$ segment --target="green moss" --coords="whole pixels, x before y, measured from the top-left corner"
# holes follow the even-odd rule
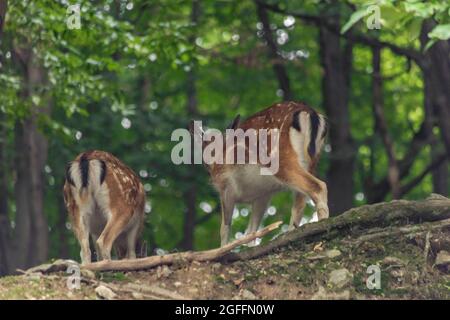
[[[100,274],[100,280],[104,281],[105,282],[123,281],[127,281],[130,279],[122,272],[105,272]]]

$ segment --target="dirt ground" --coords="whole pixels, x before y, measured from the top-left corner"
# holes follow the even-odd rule
[[[46,275],[38,273],[0,278],[0,299],[98,299],[102,298],[133,299],[165,298],[145,291],[124,289],[131,284],[136,288],[149,286],[190,299],[450,299],[450,280],[449,265],[436,266],[436,252],[431,248],[426,260],[421,240],[410,236],[399,236],[394,238],[386,238],[358,243],[349,238],[337,239],[315,243],[288,246],[258,259],[227,264],[215,263],[182,263],[178,265],[159,267],[151,270],[135,272],[108,272],[83,274],[80,289],[69,290],[67,284],[69,275],[63,272]],[[371,265],[380,270],[380,286],[372,289],[368,288],[366,281],[369,276],[368,269]],[[112,296],[97,293],[96,289],[100,283],[112,290]],[[448,234],[441,234],[442,237],[448,238]]]

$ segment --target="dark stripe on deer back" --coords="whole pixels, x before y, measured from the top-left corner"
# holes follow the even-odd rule
[[[71,176],[70,169],[72,165],[72,162],[69,162],[66,167],[66,172],[65,176],[66,180],[70,185],[75,186],[75,184]]]
[[[89,173],[89,161],[87,157],[87,154],[86,153],[81,156],[79,163],[80,175],[81,173],[82,188],[83,188],[87,187],[88,183]]]
[[[328,122],[326,118],[322,116],[323,121],[324,123],[324,127],[323,132],[321,138],[324,139],[328,132],[328,126],[329,126]]]
[[[105,180],[107,167],[105,161],[101,160],[100,159],[101,167],[100,179],[100,183],[101,185],[104,181]]]
[[[296,111],[293,115],[293,121],[292,125],[297,131],[301,131],[301,129],[300,125],[299,118],[300,111]]]
[[[311,158],[315,156],[316,150],[316,140],[320,123],[320,119],[318,115],[315,111],[312,111],[310,115],[310,126],[311,128],[310,139],[308,147],[308,153]]]

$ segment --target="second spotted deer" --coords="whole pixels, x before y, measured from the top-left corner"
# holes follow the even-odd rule
[[[136,258],[136,246],[143,229],[144,219],[145,193],[143,186],[136,174],[116,157],[107,152],[94,150],[82,153],[75,158],[67,167],[66,178],[63,191],[65,201],[72,227],[81,247],[81,259],[83,264],[91,263],[91,252],[89,244],[89,236],[95,244],[98,260],[105,259],[111,259],[111,252],[113,244],[119,258]]]
[[[239,130],[245,135],[249,131],[267,130],[270,136],[271,130],[276,130],[279,135],[277,150],[268,150],[278,152],[279,167],[277,172],[272,175],[262,175],[260,169],[262,165],[259,161],[253,164],[247,163],[241,164],[223,162],[207,164],[207,168],[211,176],[212,182],[220,194],[222,214],[221,231],[221,246],[225,245],[229,240],[232,216],[235,205],[239,203],[247,203],[252,205],[252,212],[247,230],[248,233],[256,231],[260,225],[263,216],[274,193],[288,189],[292,190],[294,199],[291,214],[290,225],[291,229],[299,226],[304,210],[306,197],[311,198],[315,204],[319,220],[328,218],[329,212],[327,201],[327,185],[315,176],[315,171],[327,131],[327,123],[325,117],[303,103],[295,102],[284,102],[272,106],[255,114],[240,124],[239,115],[228,128],[235,132]],[[255,134],[257,140],[252,141],[260,146],[264,142]],[[191,133],[199,132],[191,122]],[[249,149],[250,139],[246,139],[244,148]],[[203,150],[208,146],[208,142],[203,142]],[[200,135],[205,134],[200,129]],[[251,134],[245,137],[250,138]]]

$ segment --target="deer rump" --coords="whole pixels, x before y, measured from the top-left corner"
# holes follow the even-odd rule
[[[126,257],[135,258],[135,248],[142,232],[144,219],[145,193],[139,179],[131,169],[127,167],[111,154],[101,151],[90,151],[81,154],[67,166],[64,188],[64,199],[75,234],[83,247],[83,234],[89,236],[96,245],[97,260],[110,258],[110,248],[107,242],[106,248],[101,248],[105,241],[114,245],[117,257],[121,259]],[[99,246],[99,237],[102,241]]]
[[[277,104],[257,113],[243,122],[239,124],[239,115],[228,128],[235,129],[241,129],[245,132],[250,129],[259,129],[268,130],[268,136],[270,136],[273,129],[279,130],[279,135],[278,152],[281,158],[287,147],[286,141],[294,151],[302,168],[313,173],[319,160],[320,155],[328,129],[328,124],[325,116],[304,104],[291,102],[287,104]],[[250,139],[245,138],[245,160],[248,164],[250,157],[249,155]],[[263,152],[271,155],[273,147],[270,138],[265,143],[267,149]],[[237,159],[238,146],[232,145],[234,159]],[[262,144],[258,135],[255,137],[258,150]]]

